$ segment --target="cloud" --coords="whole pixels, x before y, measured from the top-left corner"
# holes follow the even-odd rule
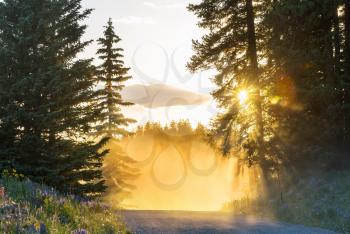
[[[201,105],[206,103],[210,101],[210,95],[204,95],[181,89],[163,84],[156,84],[154,85],[136,85],[128,86],[123,90],[122,95],[124,100],[138,104],[148,108],[154,108],[165,107],[178,106]]]
[[[147,17],[131,16],[127,16],[119,19],[117,19],[114,21],[118,23],[129,24],[146,24],[151,25],[156,23],[152,17]]]
[[[169,9],[180,8],[184,8],[188,5],[184,4],[175,3],[171,4],[157,4],[153,2],[144,2],[143,5],[149,7],[153,8],[154,9]]]

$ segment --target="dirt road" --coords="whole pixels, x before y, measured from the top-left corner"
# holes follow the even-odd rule
[[[141,234],[223,234],[305,234],[335,234],[335,232],[320,229],[288,224],[265,220],[246,217],[236,217],[227,213],[211,212],[193,212],[171,211],[123,211],[122,213],[128,226],[134,233]]]

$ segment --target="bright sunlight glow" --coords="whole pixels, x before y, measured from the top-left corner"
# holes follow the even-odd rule
[[[249,94],[247,90],[241,90],[238,94],[238,98],[241,105],[245,105],[247,103],[249,96]]]

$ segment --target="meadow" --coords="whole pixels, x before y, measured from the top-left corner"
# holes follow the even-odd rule
[[[124,234],[129,233],[126,227],[121,220],[109,206],[97,201],[91,201],[70,195],[64,195],[57,192],[52,188],[34,183],[28,180],[22,179],[17,176],[3,176],[0,182],[0,186],[4,191],[0,197],[0,233],[21,233],[25,234],[66,233],[82,234],[89,233],[102,233],[111,234],[116,233]]]

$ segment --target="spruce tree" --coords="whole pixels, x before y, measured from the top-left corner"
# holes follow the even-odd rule
[[[7,166],[15,169],[29,178],[35,181],[53,186],[60,190],[80,194],[99,195],[105,188],[101,170],[103,157],[107,152],[100,149],[107,141],[94,142],[87,139],[92,130],[93,124],[99,116],[98,109],[94,107],[96,93],[94,89],[94,79],[95,69],[91,64],[91,60],[77,59],[77,55],[91,42],[81,40],[87,26],[80,23],[91,14],[91,9],[83,10],[81,4],[81,0],[6,0],[0,3],[0,99],[0,138],[4,139],[8,136],[7,141],[0,141],[0,160],[8,162]]]
[[[120,37],[115,34],[113,23],[110,18],[108,24],[105,28],[104,37],[97,40],[101,47],[97,53],[103,62],[98,69],[98,82],[104,87],[98,91],[99,95],[98,100],[99,109],[102,114],[97,127],[98,134],[110,137],[115,137],[126,136],[129,132],[124,128],[135,121],[131,119],[125,118],[121,111],[121,107],[133,105],[133,104],[122,100],[121,92],[124,87],[123,83],[132,78],[128,74],[129,68],[125,68],[122,54],[123,49],[116,46],[121,41]]]
[[[134,168],[136,161],[128,156],[119,145],[119,140],[131,134],[125,129],[129,124],[135,122],[134,120],[124,117],[121,108],[124,106],[129,106],[133,104],[122,100],[121,92],[124,87],[124,82],[132,78],[128,74],[129,68],[124,67],[123,54],[122,56],[123,49],[118,47],[118,43],[122,40],[116,35],[113,24],[110,18],[108,24],[105,28],[104,37],[98,40],[101,47],[97,53],[100,59],[103,63],[98,67],[98,74],[97,79],[99,84],[102,88],[98,90],[97,102],[98,104],[98,109],[101,114],[98,120],[97,131],[97,135],[110,139],[107,147],[110,151],[104,162],[104,176],[106,179],[108,187],[108,192],[114,201],[120,202],[128,196],[133,188],[131,182],[137,175],[138,171]]]

